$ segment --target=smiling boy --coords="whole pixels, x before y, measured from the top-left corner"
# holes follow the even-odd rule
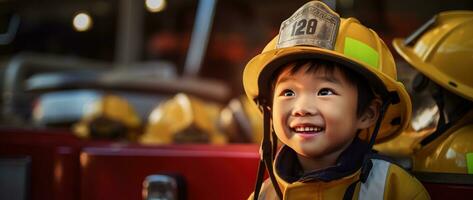
[[[254,194],[250,198],[259,199],[429,199],[428,194],[419,182],[401,168],[382,159],[370,151],[376,141],[384,140],[400,133],[406,126],[409,120],[411,102],[406,91],[396,79],[396,71],[393,58],[383,41],[371,30],[365,27],[353,18],[343,19],[324,4],[318,1],[312,1],[300,8],[288,19],[282,23],[279,34],[266,46],[264,50],[247,64],[243,76],[243,81],[246,94],[262,110],[264,122],[264,136],[262,146],[263,153]],[[268,169],[270,178],[263,184],[264,165]],[[275,155],[278,139],[284,144]]]
[[[296,152],[304,173],[328,167],[334,165],[341,152],[351,144],[356,134],[356,130],[369,128],[377,116],[377,109],[380,105],[379,101],[374,101],[368,108],[366,104],[373,99],[373,93],[362,94],[370,99],[363,99],[361,111],[357,111],[358,84],[363,84],[365,91],[368,86],[357,80],[350,80],[348,71],[333,64],[306,60],[302,60],[284,67],[276,80],[274,91],[272,108],[273,112],[273,126],[279,140]],[[352,79],[357,76],[351,75]]]

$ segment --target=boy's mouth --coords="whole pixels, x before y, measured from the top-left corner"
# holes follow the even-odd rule
[[[312,125],[297,125],[299,126],[291,127],[291,130],[296,133],[303,134],[314,134],[319,133],[325,130],[323,129],[325,128]]]

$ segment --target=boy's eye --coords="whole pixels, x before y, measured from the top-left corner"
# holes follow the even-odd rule
[[[284,96],[295,96],[295,93],[293,91],[289,90],[285,89],[287,90],[282,91],[281,95]]]
[[[319,90],[318,95],[323,96],[329,95],[333,95],[335,94],[332,90],[327,88],[322,88],[324,89]]]

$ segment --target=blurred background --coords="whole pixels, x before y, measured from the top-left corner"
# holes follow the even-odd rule
[[[258,146],[262,133],[261,116],[244,96],[241,78],[246,63],[261,51],[278,32],[280,24],[308,0],[67,0],[0,0],[0,143],[0,195],[0,199],[132,199],[148,198],[148,192],[158,189],[179,186],[169,182],[180,180],[172,176],[148,176],[154,173],[174,172],[184,176],[188,185],[186,195],[191,199],[242,199],[251,193],[258,160]],[[393,51],[391,43],[394,37],[406,37],[439,12],[450,10],[473,10],[473,0],[333,0],[341,17],[354,17],[377,32],[392,51],[397,63],[400,80],[409,85],[415,72]],[[218,146],[164,146],[183,143],[216,144],[233,144]],[[238,172],[230,184],[223,177]],[[242,143],[251,144],[246,146],[237,146]]]
[[[144,138],[147,134],[175,122],[183,122],[170,131],[170,135],[180,132],[215,132],[215,136],[223,133],[226,142],[245,142],[258,141],[260,137],[253,133],[259,129],[250,116],[254,110],[246,107],[241,78],[245,64],[254,56],[259,53],[267,42],[277,34],[280,23],[307,1],[299,0],[292,1],[272,0],[251,1],[247,0],[182,0],[178,1],[158,0],[101,0],[87,1],[1,0],[0,5],[0,86],[2,93],[0,100],[1,124],[5,126],[43,128],[65,128],[84,138],[119,138],[134,141],[156,141],[152,137]],[[473,9],[473,2],[468,0],[449,1],[365,0],[336,0],[336,11],[343,17],[355,17],[378,33],[392,50],[391,42],[394,37],[406,37],[435,14],[445,10]],[[393,53],[398,61],[400,78],[409,77],[409,70],[397,54]],[[189,102],[190,107],[184,108],[176,94],[182,94]],[[173,109],[181,109],[183,115],[177,115]],[[187,139],[193,140],[203,136],[194,135]],[[209,142],[211,136],[206,135],[202,140]],[[198,122],[197,118],[209,120],[205,122]],[[244,136],[238,136],[242,132],[249,132]],[[190,112],[197,109],[203,112]]]

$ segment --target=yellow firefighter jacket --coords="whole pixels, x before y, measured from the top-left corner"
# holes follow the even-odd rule
[[[414,177],[400,167],[380,158],[382,157],[371,153],[368,157],[364,155],[371,150],[367,149],[367,144],[356,138],[353,143],[343,152],[337,161],[336,165],[325,169],[304,174],[302,169],[297,159],[296,152],[284,145],[277,156],[273,166],[278,184],[283,194],[283,199],[292,200],[306,199],[317,200],[328,200],[333,199],[342,200],[350,185],[354,187],[352,199],[372,200],[385,199],[397,200],[424,199],[430,199],[429,195],[421,183]],[[269,199],[279,199],[269,179],[264,182],[258,199],[264,200]],[[367,173],[361,173],[361,166],[367,163],[370,169]],[[248,198],[253,200],[253,194]],[[365,180],[360,181],[360,178]]]

